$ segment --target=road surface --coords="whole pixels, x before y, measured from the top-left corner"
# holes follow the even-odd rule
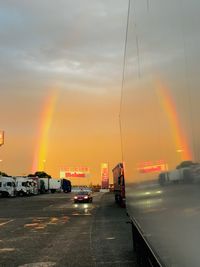
[[[130,224],[125,224],[128,219],[125,210],[115,205],[112,193],[95,193],[93,203],[85,204],[73,204],[73,194],[56,193],[36,196],[32,197],[24,197],[18,198],[0,199],[0,266],[5,267],[49,267],[54,266],[65,267],[102,267],[131,267],[136,266],[136,261],[132,247],[131,229]]]

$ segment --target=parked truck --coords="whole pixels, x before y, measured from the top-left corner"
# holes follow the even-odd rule
[[[11,177],[2,177],[1,175],[0,180],[0,196],[7,197],[12,197],[16,196],[16,185],[15,180]]]
[[[193,167],[184,167],[186,168],[182,168],[171,170],[172,171],[161,172],[158,177],[159,184],[163,186],[169,184],[177,184],[192,183],[195,179],[194,170],[193,172]]]
[[[18,196],[30,196],[32,191],[33,191],[33,190],[32,186],[28,177],[25,177],[17,176],[12,178],[16,179],[15,180],[16,184],[16,191]]]
[[[114,190],[115,202],[119,204],[120,206],[125,207],[125,188],[124,173],[123,164],[121,163],[119,163],[112,169],[113,175]]]
[[[62,179],[61,185],[63,192],[67,193],[71,192],[71,181],[67,179]]]
[[[126,209],[133,231],[134,248],[138,256],[138,265],[146,267],[154,266],[200,267],[199,245],[200,241],[200,188],[199,184],[200,178],[200,166],[193,166],[192,172],[188,169],[174,170],[178,167],[182,166],[181,162],[198,162],[200,158],[200,126],[199,122],[200,106],[199,102],[200,96],[200,1],[196,0],[151,1],[143,0],[129,0],[127,10],[127,27],[125,43],[125,53],[123,71],[123,78],[120,111],[121,140],[122,148],[122,157],[126,167],[125,177],[126,187]],[[163,173],[159,176],[166,186],[162,186],[158,181],[159,173],[167,170],[169,173]],[[145,172],[141,170],[138,166],[144,166]]]
[[[28,179],[28,184],[30,188],[30,194],[32,195],[36,195],[40,192],[39,191],[38,179],[36,179],[33,177],[29,178]]]
[[[62,179],[50,178],[45,177],[43,178],[39,178],[40,190],[39,188],[40,192],[41,193],[45,193],[49,192],[53,193],[57,192],[61,192],[62,188]]]
[[[61,192],[61,179],[57,179],[53,178],[49,180],[49,190],[52,192],[50,193]]]

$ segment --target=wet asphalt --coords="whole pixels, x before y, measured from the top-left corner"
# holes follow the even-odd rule
[[[118,207],[114,202],[114,197],[112,193],[94,193],[93,203],[87,203],[73,204],[73,193],[66,194],[62,193],[55,193],[30,197],[8,198],[0,198],[0,267],[49,267],[54,266],[65,267],[102,267],[132,267],[136,266],[136,259],[133,250],[131,228],[130,224],[125,223],[128,221],[125,209]]]

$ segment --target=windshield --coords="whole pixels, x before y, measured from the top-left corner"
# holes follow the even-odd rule
[[[78,192],[78,195],[88,195],[89,193],[85,191],[82,191]]]

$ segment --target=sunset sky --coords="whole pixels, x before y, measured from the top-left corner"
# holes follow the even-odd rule
[[[66,166],[88,166],[91,170],[91,182],[100,184],[100,163],[109,161],[110,171],[121,159],[120,139],[118,121],[125,34],[128,1],[122,0],[22,0],[1,0],[0,5],[0,91],[1,95],[0,116],[0,130],[5,130],[5,143],[0,149],[0,170],[4,171],[10,175],[25,175],[42,168],[54,177],[59,177],[60,168]]]

